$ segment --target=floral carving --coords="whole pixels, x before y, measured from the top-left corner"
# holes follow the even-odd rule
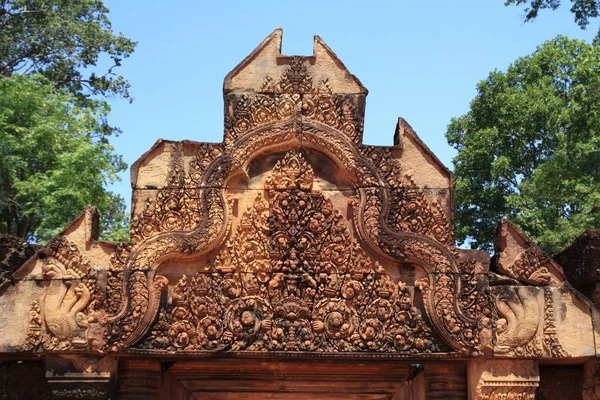
[[[305,61],[302,57],[294,56],[282,76],[278,86],[275,90],[282,93],[304,93],[310,91],[312,87],[312,79],[309,74],[306,66]]]
[[[314,174],[312,168],[297,151],[287,152],[284,159],[277,162],[266,182],[267,187],[273,189],[278,190],[299,189],[304,191],[308,191],[312,189]]]
[[[362,138],[362,119],[355,104],[350,97],[345,97],[341,95],[335,95],[332,91],[326,78],[319,83],[318,87],[305,94],[302,99],[302,115],[305,117],[333,128],[339,131],[351,140],[357,142]]]
[[[230,94],[226,99],[226,126],[225,143],[228,144],[261,126],[300,117],[306,118],[337,130],[355,143],[361,142],[363,127],[363,97],[359,95],[347,95],[333,93],[327,78],[315,83],[307,68],[306,58],[300,57],[293,57],[284,71],[278,79],[267,76],[260,92],[254,95],[243,94],[239,95]]]
[[[203,217],[203,209],[201,211],[200,186],[207,183],[202,181],[206,171],[211,162],[222,155],[221,146],[205,144],[200,146],[198,152],[189,164],[188,173],[184,174],[184,169],[181,162],[173,162],[167,181],[167,187],[158,191],[156,195],[146,198],[144,207],[142,211],[134,215],[132,219],[131,232],[132,243],[134,244],[164,232],[183,231],[192,231],[197,228]],[[215,184],[213,181],[208,184]]]
[[[420,188],[409,174],[403,174],[399,161],[392,156],[390,148],[383,148],[375,146],[360,146],[361,152],[381,174],[389,191],[389,210],[386,210],[386,223],[393,229],[400,232],[409,232],[423,235],[431,238],[449,247],[453,245],[452,225],[447,212],[437,200],[433,199]],[[368,210],[369,216],[377,211],[375,207]],[[370,224],[372,225],[380,225],[378,220]],[[371,204],[377,201],[370,196]],[[383,211],[380,202],[379,208]],[[369,228],[369,232],[374,230]]]
[[[551,288],[545,287],[544,290],[544,315],[543,338],[543,345],[545,352],[554,357],[560,358],[569,356],[568,352],[564,350],[558,339],[557,334],[554,306]]]
[[[413,304],[412,291],[406,284],[393,282],[379,265],[371,261],[353,238],[344,220],[323,193],[313,189],[313,170],[299,151],[290,151],[276,164],[268,177],[265,194],[258,194],[253,203],[243,214],[234,234],[211,263],[201,267],[199,272],[191,279],[184,275],[176,285],[170,300],[152,329],[152,335],[139,347],[213,351],[219,350],[290,351],[383,351],[403,353],[435,352],[445,348],[433,336],[431,329]]]
[[[405,178],[406,183],[399,187],[394,188],[393,200],[392,202],[397,208],[393,207],[390,214],[394,219],[392,226],[399,231],[406,231],[426,235],[446,245],[451,245],[452,239],[452,230],[450,221],[442,207],[435,200],[429,201],[422,189],[416,186],[413,180],[410,176],[406,175]]]
[[[225,144],[229,144],[234,140],[243,136],[261,126],[281,121],[286,121],[298,116],[300,111],[301,97],[299,94],[258,94],[251,96],[245,94],[238,96],[233,96],[226,98],[227,110],[225,124],[226,135],[225,136]]]

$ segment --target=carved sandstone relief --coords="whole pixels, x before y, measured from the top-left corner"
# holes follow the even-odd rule
[[[97,351],[118,351],[130,347],[147,334],[164,298],[167,280],[156,273],[157,269],[165,260],[183,258],[199,259],[222,243],[231,225],[231,206],[226,198],[225,188],[219,189],[235,171],[247,164],[247,159],[280,141],[286,142],[297,133],[292,129],[275,128],[275,135],[270,131],[241,140],[238,146],[226,152],[209,145],[199,147],[197,156],[186,166],[181,163],[172,165],[168,188],[162,189],[134,219],[132,230],[133,243],[118,246],[113,256],[102,298],[94,318],[104,326],[103,339],[94,344]],[[389,208],[388,189],[365,189],[358,187],[350,206],[360,238],[370,243],[370,248],[391,262],[412,263],[424,269],[428,276],[416,283],[424,295],[424,309],[441,336],[455,350],[468,353],[480,351],[479,331],[483,322],[462,311],[463,303],[455,303],[454,298],[469,297],[460,295],[463,283],[457,276],[458,269],[453,254],[433,238],[447,222],[441,225],[433,218],[424,218],[422,223],[412,223],[404,226],[426,226],[417,233],[397,231],[387,226]],[[337,165],[354,165],[348,169],[353,176],[381,184],[394,178],[385,166],[375,166],[376,157],[367,158],[333,131],[325,130],[326,135],[319,136],[309,132],[302,133],[304,142],[329,154],[327,146],[319,147],[330,137],[337,138],[337,151],[331,155]],[[297,184],[276,170],[271,179],[272,190],[290,189]],[[299,186],[294,193],[286,193],[299,203],[299,196],[326,206],[326,199],[306,192],[307,187]],[[431,207],[425,200],[417,205],[409,191],[405,209],[411,214],[404,219],[408,221],[419,217],[413,215],[416,210]],[[285,203],[281,195],[274,192],[267,201],[272,207]],[[428,340],[417,346],[428,351],[434,348]],[[411,318],[418,321],[419,313],[412,309]],[[368,332],[380,326],[372,321]],[[402,185],[397,183],[398,193],[403,193]],[[426,211],[426,215],[435,215],[435,211]],[[189,182],[194,182],[195,186],[190,189]],[[388,162],[392,163],[391,156],[387,154]],[[356,241],[350,246],[358,248]],[[432,235],[430,240],[423,233]]]
[[[506,286],[502,287],[494,287],[495,302],[498,312],[498,318],[495,322],[495,353],[499,355],[515,356],[538,357],[542,356],[542,324],[544,311],[543,294],[538,289],[524,286]]]
[[[303,145],[323,151],[332,157],[335,164],[344,165],[354,179],[360,182],[385,186],[392,182],[397,197],[407,198],[402,204],[407,214],[404,219],[405,223],[396,228],[416,231],[412,241],[420,246],[419,250],[413,249],[410,259],[429,268],[437,262],[428,253],[439,252],[437,243],[419,244],[423,234],[448,242],[451,232],[447,216],[416,189],[404,189],[397,164],[389,151],[358,152],[353,144],[335,131],[317,124],[312,130],[303,125],[304,132],[300,133],[292,122],[287,124],[261,128],[237,140],[236,145],[227,150],[211,150],[204,146],[199,149],[198,154],[187,167],[180,163],[172,165],[168,188],[159,191],[154,200],[148,200],[143,212],[134,217],[133,237],[141,239],[129,246],[122,246],[109,275],[107,298],[112,314],[105,319],[115,332],[107,335],[107,343],[115,340],[127,347],[137,340],[148,328],[128,328],[142,321],[146,327],[162,296],[153,287],[163,287],[161,278],[155,275],[158,257],[170,253],[197,254],[206,253],[219,244],[206,239],[210,236],[222,240],[231,223],[225,206],[224,189],[219,189],[235,171],[245,167],[256,154],[264,153],[270,146],[277,148],[299,137]],[[478,322],[452,310],[451,303],[442,303],[434,299],[428,302],[433,319],[454,331],[448,335],[458,336],[454,346],[464,351],[478,346]],[[370,190],[358,188],[357,199],[352,205],[356,207],[355,216],[362,221],[361,214],[366,211],[369,215],[366,219],[375,227],[380,226],[391,210],[380,207],[372,211],[361,205],[361,200]],[[150,305],[141,307],[137,317],[133,318],[127,304],[118,304],[124,297],[137,298]],[[456,278],[449,275],[448,286],[441,291],[428,291],[428,296],[443,293],[447,297],[458,291],[461,285],[454,282]],[[441,249],[439,266],[454,264],[451,253]],[[380,205],[390,202],[384,190],[375,194]],[[388,242],[398,247],[393,229],[387,229]],[[396,261],[405,261],[405,256],[394,258],[397,253],[386,255]],[[469,342],[468,346],[459,345],[463,333]],[[185,215],[193,216],[198,223],[188,224]],[[381,253],[381,244],[378,239],[372,246]],[[451,267],[445,267],[434,272],[451,272]],[[444,312],[431,311],[435,306],[444,307]],[[206,232],[207,219],[212,223],[212,229]],[[196,198],[196,204],[182,200]],[[137,291],[128,296],[123,294],[133,289]],[[370,236],[380,236],[372,228]],[[425,288],[434,283],[430,282],[419,286]],[[122,326],[129,330],[124,335],[121,331]],[[124,288],[118,291],[118,280]],[[194,196],[182,194],[189,190]],[[465,322],[471,326],[464,330]],[[132,266],[137,272],[129,272]],[[213,209],[206,212],[207,205]],[[134,339],[128,338],[135,333]],[[142,317],[148,311],[148,317]],[[187,171],[184,178],[182,171]]]
[[[524,360],[495,360],[491,361],[474,362],[470,364],[469,370],[470,387],[474,390],[470,398],[474,400],[533,400],[535,397],[535,393],[540,381],[538,366],[534,361]]]
[[[97,303],[92,300],[96,292],[96,281],[95,270],[91,268],[89,262],[81,253],[75,244],[63,237],[59,237],[47,246],[43,263],[42,271],[44,283],[48,285],[46,292],[41,304],[37,301],[32,302],[30,312],[30,331],[22,350],[31,350],[37,348],[41,343],[46,350],[88,350],[88,329],[91,315]]]
[[[509,220],[502,220],[498,226],[496,232],[495,245],[498,256],[496,262],[496,267],[499,272],[527,284],[538,286],[561,286],[565,283],[565,278],[561,267],[544,253],[540,248],[533,243],[515,226]]]
[[[495,355],[499,357],[524,357],[539,358],[543,356],[548,357],[569,357],[568,352],[564,350],[557,334],[555,314],[551,287],[539,288],[527,286],[497,286],[492,288],[497,316],[495,323]]]
[[[266,179],[265,193],[259,192],[243,214],[234,234],[211,264],[204,264],[194,277],[182,276],[152,330],[152,335],[140,346],[146,349],[187,350],[314,351],[337,352],[357,351],[419,353],[441,351],[444,347],[434,336],[430,327],[413,301],[414,289],[401,282],[393,282],[384,269],[367,256],[349,230],[344,218],[326,195],[313,187],[314,171],[298,151],[289,151],[274,167]]]
[[[88,249],[78,249],[81,269],[53,254],[44,261],[46,295],[33,300],[24,350],[83,351],[147,354],[222,352],[308,352],[315,354],[360,353],[360,357],[389,355],[395,357],[570,357],[578,336],[567,340],[560,324],[568,317],[556,306],[564,281],[559,267],[551,263],[514,230],[505,230],[498,248],[498,261],[489,273],[489,256],[454,248],[452,226],[452,174],[444,169],[405,122],[399,122],[393,148],[361,144],[365,90],[351,74],[328,74],[316,68],[323,61],[313,57],[280,57],[268,68],[254,69],[240,79],[252,56],[226,78],[225,90],[225,133],[223,143],[159,142],[134,165],[131,241],[107,248],[98,278],[84,260]],[[585,320],[585,307],[580,305],[578,317],[567,316],[576,322]]]

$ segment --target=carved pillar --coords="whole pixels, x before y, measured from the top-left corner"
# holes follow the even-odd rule
[[[52,389],[52,398],[57,399],[115,399],[115,384],[116,368],[117,364],[115,359],[111,357],[101,357],[89,355],[65,355],[49,354],[46,359],[46,378]]]
[[[536,389],[538,388],[540,380],[537,362],[532,360],[520,360],[513,359],[509,360],[500,360],[474,361],[469,364],[469,400],[496,400],[505,399],[534,400]]]
[[[600,400],[600,359],[594,358],[586,363],[584,366],[584,379],[583,400]]]
[[[467,400],[467,393],[466,370],[465,365],[458,364],[436,365],[430,365],[426,364],[424,370],[426,387],[427,399],[463,400]]]
[[[161,392],[162,370],[161,363],[152,361],[140,360],[133,360],[123,359],[119,361],[119,373],[118,396],[119,400],[134,399],[139,399],[156,400],[160,399]]]

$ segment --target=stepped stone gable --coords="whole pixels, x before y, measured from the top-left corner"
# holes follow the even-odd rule
[[[130,243],[98,242],[98,214],[91,206],[0,286],[0,359],[45,360],[48,389],[58,398],[132,398],[141,393],[148,398],[204,398],[220,398],[235,387],[249,393],[310,393],[316,389],[284,382],[276,389],[250,388],[243,378],[272,380],[275,373],[299,381],[292,359],[301,361],[296,368],[348,381],[345,389],[349,398],[430,398],[533,399],[546,366],[570,364],[580,372],[586,398],[599,398],[595,365],[598,312],[591,302],[571,287],[562,270],[509,221],[501,221],[496,234],[496,252],[492,261],[487,253],[453,247],[454,175],[435,157],[406,121],[399,118],[392,147],[362,144],[366,90],[321,39],[315,36],[313,56],[282,56],[282,31],[277,29],[227,76],[224,83],[225,119],[222,143],[159,141],[131,167],[133,195]],[[364,372],[390,384],[376,387],[382,397],[361,397],[377,384],[347,375],[366,362]],[[233,367],[239,375],[229,388],[216,387],[204,371],[208,368],[223,379]],[[272,365],[284,365],[282,372],[274,372]],[[13,380],[10,368],[0,374]]]

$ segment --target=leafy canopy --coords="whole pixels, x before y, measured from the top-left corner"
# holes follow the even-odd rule
[[[94,107],[93,98],[119,96],[130,99],[129,84],[122,76],[117,75],[114,71],[134,50],[136,43],[120,34],[113,34],[111,24],[107,16],[109,11],[100,0],[6,0],[0,2],[0,79],[18,73],[31,75],[40,73],[58,88],[65,90],[72,94],[79,105]],[[95,133],[104,137],[119,131],[103,121],[103,125],[99,126]]]
[[[590,22],[590,19],[597,18],[600,14],[600,0],[570,0],[572,4],[570,10],[574,16],[574,20],[581,29],[586,29]],[[537,18],[540,11],[544,9],[548,9],[557,10],[561,5],[561,0],[506,0],[505,3],[506,6],[513,4],[518,5],[529,3],[525,8],[525,15],[524,20],[527,22],[532,21]],[[600,28],[594,41],[596,42],[600,41]]]
[[[127,234],[124,222],[125,205],[122,198],[106,190],[105,185],[118,179],[117,173],[125,169],[126,165],[107,142],[93,140],[90,133],[101,131],[103,118],[109,110],[106,102],[90,101],[86,107],[78,106],[72,94],[58,90],[41,75],[30,76],[15,74],[0,81],[0,232],[42,242],[51,238],[90,203],[97,206],[102,216],[103,238],[118,240],[124,239]]]
[[[473,248],[490,249],[494,227],[501,217],[507,217],[517,224],[545,250],[553,255],[586,229],[600,227],[600,47],[560,36],[541,45],[532,55],[521,58],[509,66],[506,72],[495,71],[477,85],[477,95],[471,103],[470,111],[459,118],[452,119],[446,134],[447,141],[459,152],[453,161],[457,177],[456,196],[458,207],[456,217],[456,236],[459,243],[469,240]]]

